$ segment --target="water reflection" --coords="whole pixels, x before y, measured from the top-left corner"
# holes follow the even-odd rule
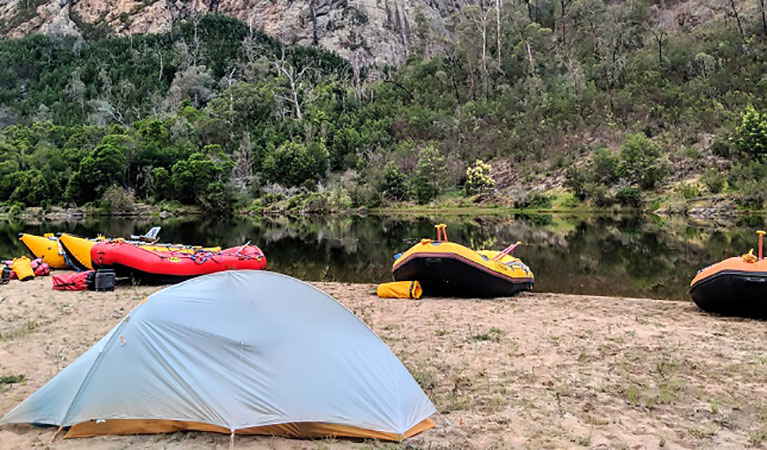
[[[96,218],[67,222],[0,222],[0,256],[6,258],[25,253],[24,247],[15,239],[18,232],[35,233],[62,231],[88,236],[100,233],[109,236],[126,236],[145,231],[155,225],[161,225],[163,241],[230,246],[240,245],[248,241],[258,244],[266,253],[270,269],[303,279],[351,282],[381,282],[389,279],[393,254],[409,247],[424,237],[434,237],[434,223],[448,223],[448,238],[474,248],[502,248],[518,239],[525,243],[514,253],[523,258],[535,272],[537,291],[678,299],[687,299],[688,283],[699,268],[727,257],[743,253],[757,244],[754,229],[765,225],[762,219],[747,219],[734,226],[718,227],[650,217],[613,217],[572,215],[492,216],[469,217],[373,216],[354,216],[258,218],[226,220],[206,219],[130,219]]]

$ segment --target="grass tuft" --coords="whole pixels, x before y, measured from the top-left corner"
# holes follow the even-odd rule
[[[483,341],[496,342],[500,342],[504,332],[498,328],[492,327],[488,332],[471,336],[467,339],[471,342],[479,342]]]
[[[12,384],[16,384],[24,382],[26,378],[24,374],[19,374],[17,375],[4,375],[0,376],[0,385]]]

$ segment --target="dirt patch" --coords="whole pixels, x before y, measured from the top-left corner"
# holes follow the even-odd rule
[[[434,418],[440,426],[401,444],[339,440],[297,440],[267,437],[237,437],[234,448],[275,449],[375,449],[379,448],[476,449],[589,447],[594,448],[739,448],[762,445],[767,439],[767,332],[764,322],[716,317],[699,312],[691,303],[572,295],[526,294],[513,299],[483,300],[429,299],[420,301],[376,299],[373,285],[314,283],[355,312],[393,349],[442,413]],[[7,412],[96,342],[144,297],[160,288],[122,287],[111,293],[51,291],[49,277],[0,287],[0,415]],[[229,448],[229,436],[192,432],[163,435],[57,440],[56,449],[164,448],[168,449]],[[47,447],[55,429],[25,425],[0,427],[0,448]]]

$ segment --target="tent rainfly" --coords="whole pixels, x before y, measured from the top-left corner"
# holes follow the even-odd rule
[[[33,423],[70,427],[65,437],[176,432],[184,429],[233,434],[260,434],[302,437],[338,436],[401,440],[435,426],[429,417],[436,412],[434,406],[390,349],[354,314],[325,293],[296,279],[266,271],[228,271],[196,278],[155,293],[139,305],[94,346],[1,419],[0,423]]]

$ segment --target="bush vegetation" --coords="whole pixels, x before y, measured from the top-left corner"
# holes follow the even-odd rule
[[[745,20],[741,31],[730,21],[717,18],[669,33],[657,6],[646,3],[560,3],[543,0],[534,7],[508,3],[499,16],[501,35],[485,23],[486,40],[479,39],[483,24],[472,5],[449,20],[450,36],[445,40],[427,21],[420,21],[408,59],[399,67],[360,68],[332,53],[318,48],[285,45],[235,19],[210,14],[177,24],[167,33],[119,38],[96,28],[83,40],[35,35],[17,39],[0,39],[0,60],[13,62],[0,66],[0,199],[17,208],[47,204],[78,205],[101,202],[106,208],[122,207],[128,191],[136,202],[178,202],[226,212],[251,203],[263,208],[301,194],[294,202],[316,210],[339,207],[378,206],[387,201],[432,202],[441,195],[462,189],[466,195],[491,194],[509,186],[496,186],[485,161],[509,163],[523,184],[545,168],[566,173],[565,186],[579,199],[598,205],[641,206],[645,192],[659,189],[674,170],[708,155],[727,160],[728,173],[704,172],[700,178],[707,192],[732,194],[751,207],[764,207],[763,186],[767,177],[767,91],[761,74],[767,54],[767,41],[756,18]],[[520,204],[543,209],[552,203],[544,193],[529,194]],[[264,187],[276,184],[284,188],[279,202]],[[670,149],[691,149],[681,161]],[[715,136],[709,148],[703,148],[702,135]],[[578,136],[597,136],[586,144]]]

